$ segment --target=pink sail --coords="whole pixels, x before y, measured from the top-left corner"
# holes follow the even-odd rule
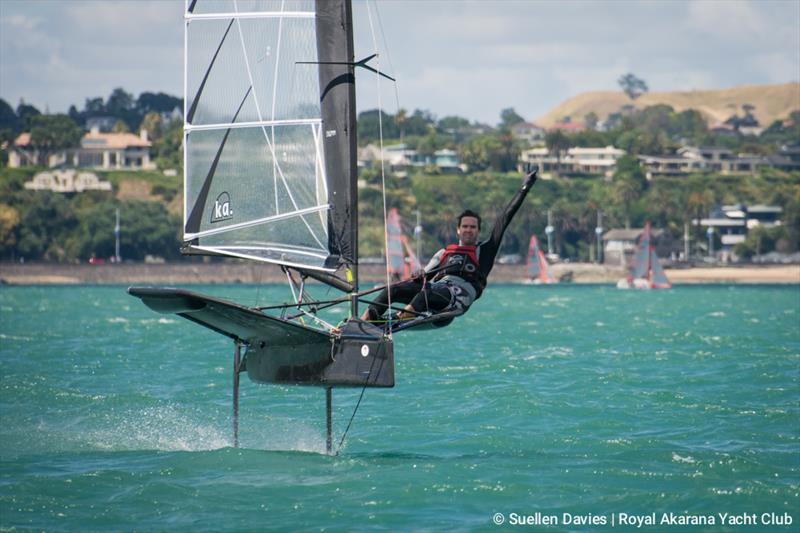
[[[421,266],[419,261],[411,249],[405,236],[402,232],[401,221],[399,214],[396,208],[391,208],[387,218],[388,244],[388,248],[387,269],[391,275],[397,279],[408,279],[416,271],[421,270]]]
[[[630,275],[626,280],[621,280],[617,287],[624,288],[632,288],[659,289],[670,288],[671,284],[668,279],[660,263],[655,251],[655,247],[652,243],[650,222],[647,222],[643,231],[640,237],[634,257]]]
[[[556,281],[551,272],[549,265],[546,260],[543,253],[538,244],[538,241],[535,235],[532,235],[529,244],[527,260],[527,271],[530,279],[537,283],[555,283]]]

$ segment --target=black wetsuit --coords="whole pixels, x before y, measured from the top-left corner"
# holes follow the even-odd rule
[[[466,280],[455,275],[443,273],[440,268],[440,259],[444,254],[444,248],[436,253],[425,268],[425,275],[410,279],[392,286],[391,291],[391,304],[411,304],[414,310],[419,313],[427,311],[437,312],[450,309],[466,311],[472,303],[480,297],[486,280],[493,267],[504,233],[536,179],[536,171],[527,175],[525,182],[507,206],[504,212],[496,221],[489,239],[477,245],[478,267],[479,274],[476,279]],[[388,291],[384,289],[369,307],[371,318],[381,317],[388,307]]]

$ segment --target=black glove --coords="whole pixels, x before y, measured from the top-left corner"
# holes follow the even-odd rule
[[[526,170],[527,170],[525,178],[523,182],[522,188],[527,191],[533,186],[537,179],[538,167],[533,167],[529,164]]]

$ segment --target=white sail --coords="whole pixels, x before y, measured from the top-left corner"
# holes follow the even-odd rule
[[[328,232],[329,192],[326,183],[325,157],[317,47],[315,2],[311,0],[188,0],[186,13],[185,190],[184,240],[192,251],[227,255],[314,269],[324,269],[330,253]]]

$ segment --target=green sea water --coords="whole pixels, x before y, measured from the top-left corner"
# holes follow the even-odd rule
[[[181,319],[154,313],[117,286],[43,287],[0,287],[0,531],[122,531],[800,531],[800,286],[690,286],[661,291],[621,291],[605,286],[491,286],[466,316],[445,329],[395,335],[396,387],[388,390],[368,389],[338,457],[325,455],[324,389],[254,385],[243,375],[240,409],[240,449],[231,447],[231,341]],[[286,300],[285,288],[236,285],[192,288],[252,305]],[[361,390],[334,390],[334,424],[337,445]]]

